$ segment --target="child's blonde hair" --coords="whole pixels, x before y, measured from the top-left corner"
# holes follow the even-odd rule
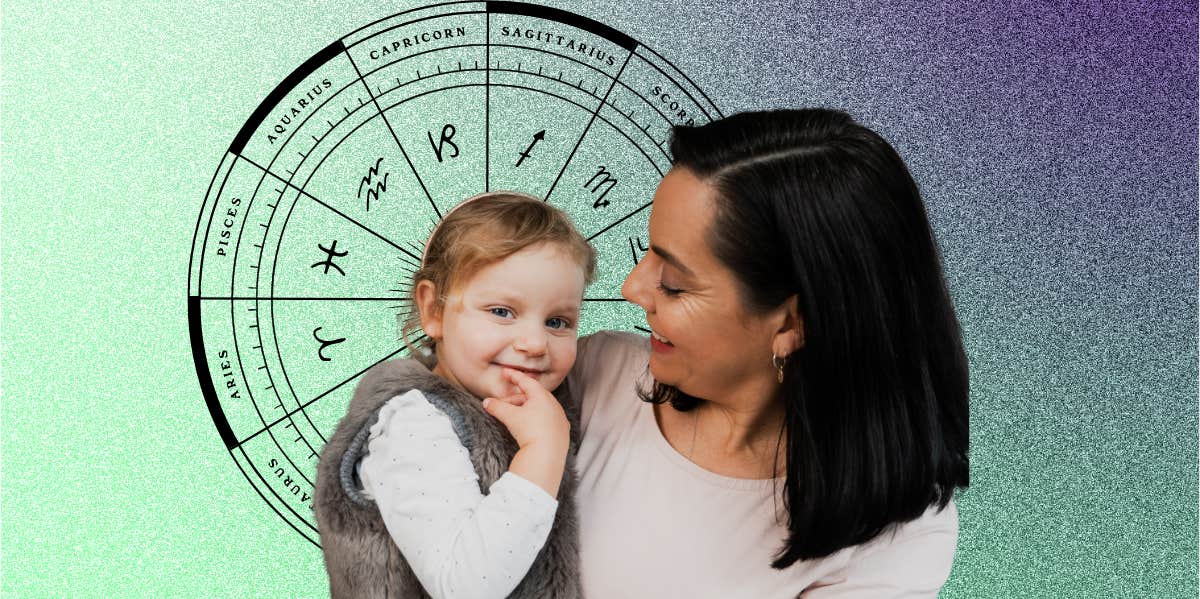
[[[432,281],[436,290],[435,310],[444,310],[446,296],[459,284],[467,280],[484,268],[526,248],[545,243],[553,245],[561,249],[577,262],[584,273],[586,285],[595,280],[596,252],[577,230],[563,211],[532,195],[510,191],[493,191],[472,196],[454,207],[435,228],[426,244],[420,268],[414,273],[409,297],[412,307],[401,323],[401,336],[412,354],[419,354],[407,336],[421,326],[415,295],[417,284],[423,280]],[[431,352],[435,346],[434,340],[428,338],[416,345]]]

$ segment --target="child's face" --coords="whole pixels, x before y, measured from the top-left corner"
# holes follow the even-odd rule
[[[575,360],[578,319],[585,284],[583,271],[576,261],[552,245],[540,244],[524,249],[480,271],[467,281],[459,283],[447,296],[442,313],[423,319],[423,328],[437,343],[436,350],[438,362],[435,372],[478,397],[498,397],[516,392],[516,388],[501,378],[502,367],[507,366],[524,371],[548,390],[553,390],[563,381]]]

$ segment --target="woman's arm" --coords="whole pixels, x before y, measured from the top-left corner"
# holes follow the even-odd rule
[[[431,597],[504,597],[522,580],[548,536],[558,502],[538,486],[512,473],[506,473],[492,485],[487,496],[480,492],[478,479],[466,450],[454,432],[448,417],[427,401],[419,391],[414,390],[390,400],[380,411],[379,420],[371,429],[367,455],[362,459],[360,474],[366,491],[378,504],[386,529]]]

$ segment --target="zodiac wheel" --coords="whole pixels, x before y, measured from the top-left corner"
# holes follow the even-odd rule
[[[502,189],[532,193],[565,210],[598,251],[598,278],[586,291],[580,334],[604,328],[633,329],[645,320],[641,310],[620,298],[620,282],[646,250],[646,226],[652,192],[671,163],[666,144],[671,125],[707,123],[722,113],[691,80],[654,51],[606,25],[561,10],[513,2],[448,2],[407,11],[369,24],[329,45],[298,67],[264,99],[237,134],[211,182],[197,223],[189,266],[188,307],[191,344],[203,395],[221,438],[246,479],[278,515],[313,545],[319,543],[312,499],[318,453],[344,413],[358,379],[371,365],[406,354],[396,320],[410,309],[406,296],[429,230],[456,202],[482,191]]]

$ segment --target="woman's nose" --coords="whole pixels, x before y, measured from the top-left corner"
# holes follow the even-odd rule
[[[636,265],[627,276],[621,288],[622,296],[629,301],[638,305],[648,312],[652,312],[651,307],[652,296],[649,292],[649,282],[646,277],[650,274],[645,267],[650,256],[648,255]]]

